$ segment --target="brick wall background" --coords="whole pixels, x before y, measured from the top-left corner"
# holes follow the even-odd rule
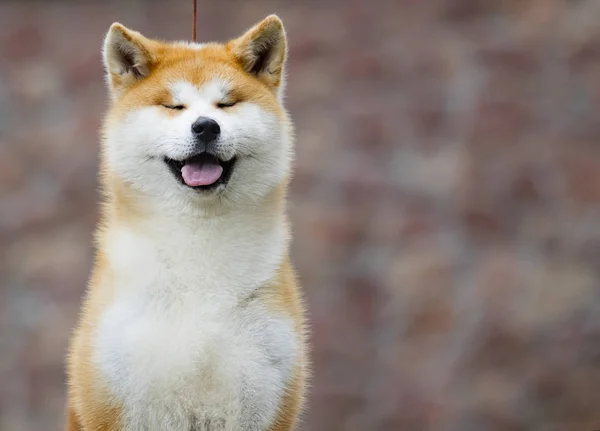
[[[295,232],[294,259],[305,287],[313,326],[314,381],[303,431],[474,430],[589,431],[600,428],[600,30],[600,2],[593,0],[374,0],[232,1],[204,0],[199,2],[199,40],[228,39],[273,11],[285,20],[291,45],[287,101],[298,130],[297,167],[290,208]],[[60,429],[63,418],[64,390],[63,356],[91,264],[90,238],[96,217],[97,130],[106,102],[100,56],[101,37],[115,19],[156,38],[189,38],[191,1],[62,1],[46,2],[0,2],[0,430],[15,431]]]

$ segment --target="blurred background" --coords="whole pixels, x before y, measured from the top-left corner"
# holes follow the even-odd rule
[[[297,162],[290,209],[295,232],[293,256],[304,286],[312,321],[314,380],[302,431],[489,430],[592,431],[600,426],[600,2],[596,0],[354,0],[250,1],[200,0],[198,40],[227,40],[272,12],[283,17],[291,44],[287,103],[297,126]],[[91,236],[97,216],[98,130],[106,102],[100,54],[102,37],[115,20],[155,38],[190,39],[192,1],[64,1],[0,1],[0,431],[61,430],[65,396],[63,358],[92,262]]]

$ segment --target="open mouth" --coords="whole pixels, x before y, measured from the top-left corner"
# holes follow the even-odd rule
[[[175,177],[183,184],[189,187],[200,190],[208,190],[213,189],[222,184],[226,185],[229,180],[236,161],[235,157],[227,161],[224,161],[213,155],[208,153],[202,153],[181,161],[165,158],[165,162]]]

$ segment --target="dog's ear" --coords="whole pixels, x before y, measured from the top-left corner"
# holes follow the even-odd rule
[[[152,41],[146,38],[138,32],[131,30],[119,23],[113,23],[110,28],[104,40],[103,53],[103,60],[105,69],[107,76],[107,80],[111,93],[115,97],[128,87],[149,74],[154,58],[152,52]]]
[[[278,90],[282,86],[284,75],[284,69],[287,53],[287,42],[283,22],[275,15],[270,15],[247,31],[241,36],[231,41],[227,45],[238,62],[248,73],[258,78],[274,90]]]

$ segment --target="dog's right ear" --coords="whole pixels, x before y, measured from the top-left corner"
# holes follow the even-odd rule
[[[152,50],[152,41],[148,39],[138,32],[131,30],[119,23],[113,23],[110,28],[104,40],[103,53],[103,61],[107,76],[108,85],[113,97],[117,96],[124,90],[149,74],[151,68],[154,61]]]

